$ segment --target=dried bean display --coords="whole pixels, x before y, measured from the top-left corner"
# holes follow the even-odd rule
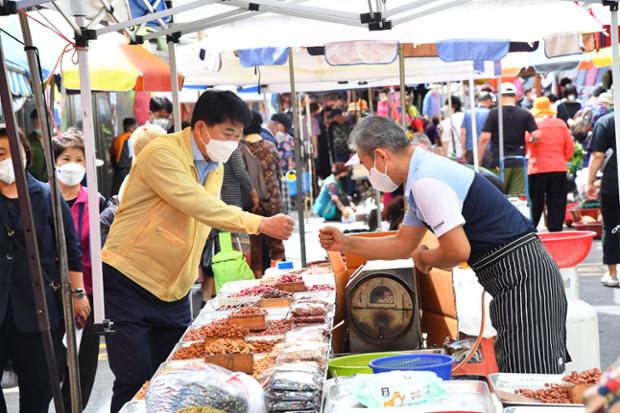
[[[205,346],[203,341],[197,341],[187,345],[180,347],[176,350],[172,356],[172,360],[178,360],[195,359],[204,358],[205,354]]]
[[[208,344],[204,345],[204,351],[206,355],[238,354],[246,354],[255,353],[256,351],[255,347],[251,344],[247,343],[242,340],[220,339]]]
[[[601,381],[602,372],[599,368],[595,368],[590,370],[582,372],[576,372],[574,371],[569,375],[566,376],[562,379],[566,382],[576,385],[582,384],[591,385],[597,384]]]
[[[252,307],[256,306],[256,302],[255,301],[251,301],[249,302],[239,303],[233,304],[229,304],[218,307],[218,311],[235,310],[240,309],[246,307]]]
[[[571,387],[556,384],[552,384],[545,388],[537,390],[523,389],[516,390],[515,393],[520,395],[546,403],[561,404],[571,404]]]
[[[290,293],[279,289],[273,288],[268,291],[262,294],[261,297],[266,299],[283,298],[289,298],[293,295]]]
[[[276,356],[277,364],[279,365],[299,361],[312,361],[317,362],[322,365],[326,363],[326,357],[327,347],[326,343],[316,342],[304,342],[303,341],[290,343],[284,342],[275,346],[272,352],[272,355]]]
[[[225,319],[223,320],[216,320],[205,326],[195,327],[190,329],[183,338],[184,341],[204,340],[207,337],[220,337],[224,338],[235,337],[243,337],[249,333],[249,329],[239,326],[235,326],[229,325]]]
[[[297,274],[293,274],[289,273],[279,277],[277,280],[277,283],[288,283],[299,282],[303,282],[303,280],[301,276]]]
[[[286,293],[287,295],[283,296],[271,297],[265,297],[264,293],[265,294],[269,293],[270,294],[278,294],[278,290],[273,287],[264,285],[260,285],[249,288],[246,288],[234,294],[230,295],[231,298],[235,298],[257,296],[261,296],[265,298],[285,298],[290,297],[290,294]]]
[[[268,315],[266,310],[255,307],[245,307],[237,310],[229,315],[230,318],[243,318],[259,316],[264,316]]]
[[[312,292],[319,291],[333,291],[334,289],[335,288],[331,285],[330,285],[317,284],[317,285],[306,286],[306,291]]]
[[[273,321],[266,321],[266,328],[264,331],[254,332],[253,331],[252,336],[258,336],[279,335],[284,334],[291,330],[294,326],[293,322],[289,320],[277,320]]]
[[[248,344],[250,344],[255,348],[255,352],[260,354],[261,353],[269,353],[273,350],[274,346],[284,341],[284,337],[283,336],[279,337],[269,338],[255,337],[246,337],[245,340]]]

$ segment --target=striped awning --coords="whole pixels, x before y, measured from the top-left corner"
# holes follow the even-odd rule
[[[9,86],[11,93],[15,96],[29,97],[33,95],[32,90],[28,76],[28,73],[23,69],[18,66],[12,64],[7,62],[7,73],[9,82]]]

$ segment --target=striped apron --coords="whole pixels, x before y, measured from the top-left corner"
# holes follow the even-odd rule
[[[484,254],[472,263],[471,267],[475,272],[480,283],[493,298],[490,307],[490,316],[493,327],[497,330],[495,353],[500,372],[540,374],[560,374],[564,372],[566,362],[570,361],[566,347],[566,324],[567,302],[559,269],[536,235],[532,233],[516,239]]]

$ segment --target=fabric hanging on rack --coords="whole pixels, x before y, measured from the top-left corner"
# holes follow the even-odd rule
[[[403,54],[405,58],[414,57],[437,57],[438,53],[437,52],[437,48],[435,44],[423,44],[417,45],[408,43],[403,45]]]
[[[268,65],[285,65],[288,61],[289,49],[287,48],[266,47],[268,48],[244,49],[238,50],[241,67],[252,67]]]
[[[566,32],[564,33],[559,33],[549,36],[543,37],[544,43],[544,49],[546,57],[550,58],[575,55],[582,54],[583,51],[580,34],[576,32]]]
[[[355,41],[353,42],[344,42],[330,43],[325,45],[325,59],[328,64],[332,66],[343,66],[365,64],[391,64],[398,58],[398,43],[394,42],[372,41]]]
[[[536,41],[531,43],[521,42],[510,42],[509,51],[509,53],[528,52],[533,52],[537,50],[539,46],[539,43],[540,42]]]
[[[495,40],[472,39],[468,40],[448,40],[437,42],[438,57],[445,62],[470,61],[474,61],[474,70],[480,72],[484,71],[484,61],[495,61],[495,74],[499,76],[501,73],[501,67],[500,62],[508,53],[511,43],[507,40]]]

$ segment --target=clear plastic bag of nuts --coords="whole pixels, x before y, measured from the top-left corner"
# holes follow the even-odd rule
[[[278,366],[287,363],[297,361],[314,361],[322,365],[326,364],[327,360],[327,352],[328,348],[327,343],[306,341],[289,342],[277,344],[272,351],[272,355],[276,357],[276,365]]]
[[[295,327],[286,333],[286,342],[309,341],[319,342],[323,343],[327,342],[327,335],[329,332],[329,326],[325,323],[320,324],[316,324],[300,325]]]

